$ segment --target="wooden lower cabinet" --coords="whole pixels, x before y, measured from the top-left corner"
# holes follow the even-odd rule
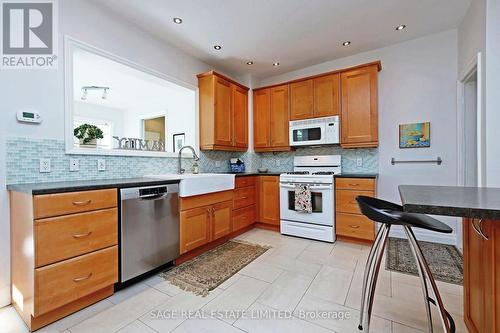
[[[232,232],[233,191],[224,191],[210,194],[181,198],[180,205],[181,209],[180,216],[180,253],[184,254],[227,235]]]
[[[216,240],[231,233],[232,229],[232,213],[233,205],[231,201],[227,201],[222,203],[216,204],[212,208],[212,221],[211,225],[212,229],[211,236],[211,241]]]
[[[336,236],[345,237],[349,239],[363,241],[373,241],[375,238],[375,226],[374,222],[365,217],[360,211],[355,197],[363,195],[374,197],[376,194],[376,179],[368,178],[336,178],[335,183],[335,193],[336,231]]]
[[[35,270],[35,281],[37,297],[35,301],[35,317],[49,312],[74,301],[85,295],[89,295],[115,283],[118,279],[118,246],[115,246],[94,252],[58,263],[40,268]]]
[[[259,211],[258,222],[275,226],[279,226],[280,222],[280,203],[279,180],[279,176],[260,176],[258,185],[259,201]]]
[[[464,319],[467,327],[470,333],[489,333],[500,332],[500,265],[496,265],[500,262],[500,220],[483,220],[465,218],[463,221],[463,245],[464,267]],[[478,232],[479,231],[483,233],[484,237]]]
[[[11,255],[12,303],[31,332],[101,300],[113,294],[114,285],[118,280],[118,240],[117,189],[112,189],[40,195],[14,191],[10,191],[11,231]]]
[[[211,212],[212,206],[204,206],[206,207],[195,208],[180,212],[180,254],[185,253],[191,250],[208,243],[211,237],[210,232],[210,226],[212,211]]]

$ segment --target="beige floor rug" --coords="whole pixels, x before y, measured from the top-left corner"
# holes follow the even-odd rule
[[[441,281],[461,285],[463,284],[463,259],[462,255],[456,247],[451,245],[442,244],[419,241],[420,247],[435,279]],[[413,275],[418,275],[417,265],[407,239],[394,238],[389,237],[387,246],[386,269]]]
[[[270,247],[252,244],[241,241],[232,240],[184,263],[168,271],[160,273],[160,276],[174,285],[184,290],[195,293],[196,295],[207,296],[209,292],[214,289],[268,250]]]

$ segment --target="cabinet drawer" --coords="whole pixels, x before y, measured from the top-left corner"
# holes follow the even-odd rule
[[[253,205],[248,207],[240,209],[233,211],[233,232],[241,229],[250,225],[255,222],[256,211],[256,207],[257,206]]]
[[[238,175],[235,179],[235,187],[236,189],[244,187],[253,186],[255,185],[256,181],[256,177],[250,176],[242,176],[238,177]]]
[[[245,187],[247,188],[236,189],[234,192],[234,209],[242,208],[256,203],[256,191],[255,187]]]
[[[85,191],[65,193],[41,195],[34,196],[34,218],[37,219],[83,212],[109,208],[113,208],[117,206],[117,193],[116,189],[108,189],[104,190]]]
[[[374,222],[370,220],[364,216],[360,215],[355,215],[338,213],[336,216],[336,233],[337,235],[368,240],[374,240],[375,236],[375,229]]]
[[[118,246],[111,247],[41,268],[35,269],[35,317],[55,309],[114,284],[118,281]]]
[[[341,190],[337,190],[336,193],[336,210],[337,212],[357,214],[361,214],[356,199],[357,196],[365,195],[366,196],[373,196],[375,192],[367,191],[361,191]]]
[[[108,247],[117,244],[118,237],[117,234],[118,216],[116,208],[102,210],[50,218],[35,221],[36,267],[44,266],[49,264]]]
[[[339,189],[344,189],[364,191],[375,191],[375,179],[359,178],[337,178],[336,181],[336,188]]]

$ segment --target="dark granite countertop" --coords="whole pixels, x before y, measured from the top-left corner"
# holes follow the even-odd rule
[[[237,177],[252,176],[279,176],[285,172],[269,172],[265,173],[255,172],[234,173],[231,173],[229,172],[225,174],[233,174]]]
[[[447,186],[399,185],[399,190],[404,210],[409,212],[439,215],[478,218],[496,219],[500,220],[500,188],[483,188],[471,187]]]
[[[141,186],[152,186],[179,183],[179,180],[164,180],[149,178],[125,178],[123,179],[88,180],[76,181],[53,182],[24,184],[17,184],[7,185],[7,190],[29,193],[36,195],[68,192],[114,188],[121,188]]]
[[[336,175],[335,174],[335,178],[365,178],[376,179],[378,178],[378,174],[362,173],[344,173]]]

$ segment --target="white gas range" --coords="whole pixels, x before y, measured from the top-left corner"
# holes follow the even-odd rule
[[[294,157],[294,171],[280,176],[280,195],[281,233],[283,234],[296,236],[330,242],[335,242],[335,202],[334,175],[341,173],[341,155],[327,155],[325,156],[304,156]],[[310,185],[312,204],[312,213],[299,212],[295,210],[295,188],[297,184],[305,184]]]

